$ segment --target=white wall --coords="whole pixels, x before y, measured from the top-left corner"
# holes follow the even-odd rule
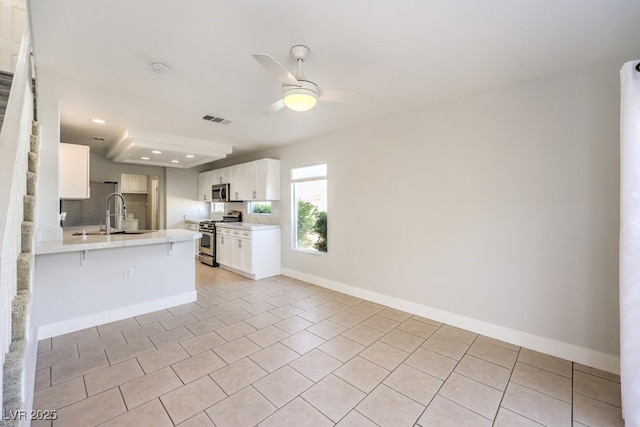
[[[172,168],[166,168],[166,194],[167,216],[167,228],[184,228],[184,221],[185,217],[192,219],[203,219],[209,217],[210,203],[198,202],[198,182],[199,168],[184,169]]]
[[[165,168],[163,167],[121,163],[117,163],[113,162],[100,153],[91,153],[90,160],[90,181],[97,182],[115,181],[121,184],[121,174],[125,173],[146,175],[159,177],[159,222],[158,229],[170,228],[165,226]],[[146,218],[138,216],[141,228],[145,228]]]
[[[297,144],[256,154],[255,158],[268,156],[281,159],[282,181],[281,219],[283,248],[282,261],[285,271],[300,273],[317,281],[343,284],[478,321],[508,329],[518,341],[518,331],[550,343],[568,344],[565,349],[580,349],[606,355],[619,355],[618,290],[619,63],[567,73]],[[315,255],[291,250],[289,172],[292,167],[321,162],[328,163],[329,201],[328,255]]]
[[[123,163],[115,163],[105,157],[101,154],[92,152],[90,160],[90,180],[96,182],[114,181],[121,182],[121,173],[126,173],[148,175],[156,175],[161,177],[161,180],[164,180],[165,172],[165,168],[163,167]]]
[[[62,229],[59,222],[59,206],[58,169],[60,133],[59,129],[60,117],[60,109],[57,101],[39,97],[37,101],[38,111],[38,121],[40,125],[40,142],[38,158],[39,164],[36,188],[37,196],[37,242],[53,241],[62,239]]]
[[[196,297],[195,283],[194,246],[191,240],[165,243],[71,252],[44,254],[37,255],[35,270],[34,292],[37,296],[34,303],[34,323],[38,330],[38,339],[42,339],[194,301]],[[131,269],[131,278],[125,278],[125,269]]]

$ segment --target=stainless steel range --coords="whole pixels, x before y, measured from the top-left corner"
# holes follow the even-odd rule
[[[242,218],[242,213],[239,211],[229,211],[224,215],[222,220],[204,220],[199,223],[199,230],[203,237],[200,239],[199,254],[198,258],[200,262],[215,267],[219,265],[216,261],[216,233],[215,222],[241,222]]]

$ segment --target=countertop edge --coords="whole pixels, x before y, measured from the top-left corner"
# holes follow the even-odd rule
[[[228,228],[255,231],[273,229],[281,229],[280,225],[276,224],[263,224],[259,223],[239,222],[219,222],[215,223],[216,227]]]
[[[158,244],[175,242],[192,241],[202,237],[202,233],[181,229],[172,229],[170,230],[160,230],[144,234],[134,234],[130,235],[116,234],[108,236],[72,236],[66,233],[62,241],[48,242],[42,243],[36,246],[34,253],[36,255],[41,255],[74,252],[89,250],[106,249]]]

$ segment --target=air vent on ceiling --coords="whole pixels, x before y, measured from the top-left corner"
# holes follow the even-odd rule
[[[209,121],[220,124],[226,125],[230,123],[231,123],[231,121],[223,118],[211,115],[206,115],[201,118],[204,120]]]
[[[99,142],[105,142],[106,140],[107,139],[103,137],[93,136],[89,139],[92,141]]]

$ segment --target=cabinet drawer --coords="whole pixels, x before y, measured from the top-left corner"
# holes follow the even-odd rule
[[[232,229],[231,232],[231,236],[236,238],[245,239],[251,239],[252,237],[252,232],[250,231],[244,230]]]
[[[234,230],[227,228],[217,227],[216,229],[216,233],[220,235],[227,236],[233,236],[232,231]]]

